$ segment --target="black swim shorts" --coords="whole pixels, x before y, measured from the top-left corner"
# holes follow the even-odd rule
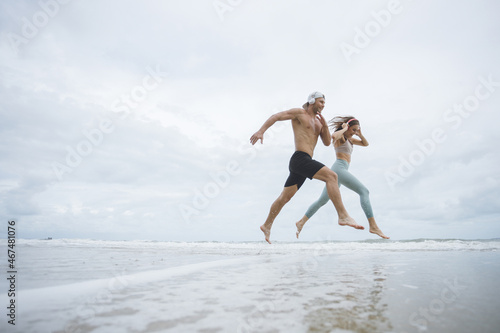
[[[289,165],[290,174],[284,185],[286,187],[297,185],[298,188],[300,188],[304,182],[306,178],[312,179],[315,174],[325,165],[313,159],[310,155],[304,152],[300,151],[296,151],[292,156],[290,160]]]

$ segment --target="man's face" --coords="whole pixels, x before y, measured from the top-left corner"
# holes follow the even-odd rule
[[[322,96],[321,98],[316,98],[315,102],[313,105],[313,111],[315,114],[320,113],[323,109],[325,105],[325,100]]]

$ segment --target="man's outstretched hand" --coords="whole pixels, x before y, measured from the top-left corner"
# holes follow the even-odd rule
[[[260,140],[262,145],[263,141],[263,133],[257,132],[251,136],[250,141],[253,146],[258,140]]]

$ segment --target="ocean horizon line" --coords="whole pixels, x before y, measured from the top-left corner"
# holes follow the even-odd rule
[[[265,243],[265,240],[251,240],[231,241],[209,240],[166,240],[144,239],[106,239],[92,238],[50,237],[44,238],[18,238],[17,241],[49,241],[53,240],[64,241],[81,241],[104,242],[134,242],[167,243],[209,243],[232,244],[254,244]],[[481,242],[500,241],[500,237],[493,238],[425,238],[403,239],[375,239],[353,240],[337,240],[333,239],[329,240],[319,240],[305,241],[301,240],[293,241],[287,241],[273,240],[273,244],[293,244],[300,243],[304,244],[313,243],[390,243],[401,242],[405,243],[410,242],[421,242],[430,241],[441,242],[460,241],[467,242],[476,241]]]

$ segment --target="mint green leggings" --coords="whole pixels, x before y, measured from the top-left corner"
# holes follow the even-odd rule
[[[352,190],[360,195],[360,200],[362,208],[367,218],[373,217],[373,213],[369,198],[369,192],[367,188],[355,177],[348,171],[349,165],[347,161],[341,159],[337,159],[333,165],[331,169],[333,171],[337,174],[339,187],[343,185]],[[329,201],[329,198],[326,187],[324,189],[318,200],[311,205],[308,209],[305,214],[309,219],[316,213],[318,209],[324,205]]]

